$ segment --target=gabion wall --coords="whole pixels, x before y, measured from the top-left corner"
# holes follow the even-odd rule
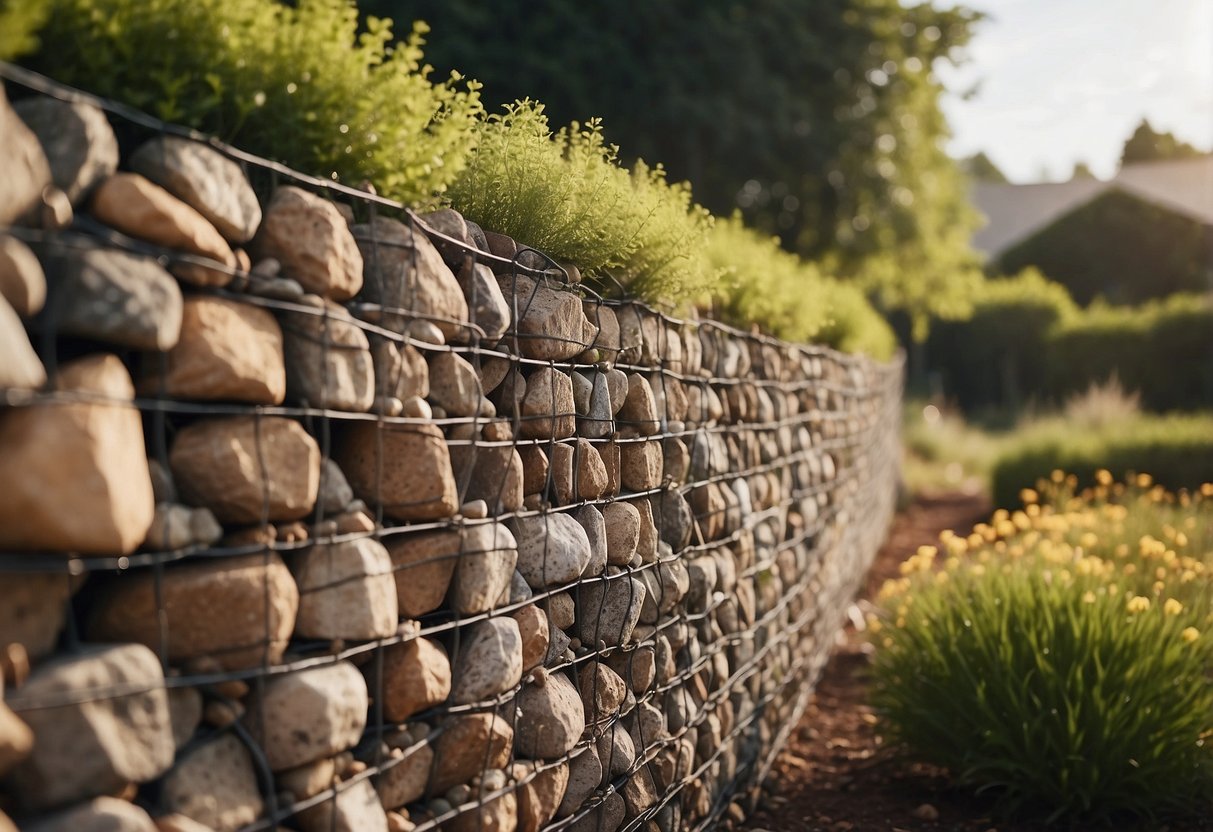
[[[605,300],[578,285],[576,272],[446,210],[422,217],[378,197],[312,179],[3,66],[12,84],[13,104],[0,102],[0,205],[0,344],[0,550],[0,648],[6,685],[0,712],[0,807],[24,830],[222,830],[670,830],[704,828],[757,784],[803,707],[844,611],[886,529],[894,493],[901,368]]]

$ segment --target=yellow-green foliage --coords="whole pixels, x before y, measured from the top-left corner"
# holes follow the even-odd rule
[[[50,0],[0,0],[0,60],[8,61],[35,49],[39,42],[35,33],[48,17]]]
[[[711,312],[727,322],[744,328],[755,322],[771,333],[788,340],[824,343],[848,352],[862,352],[880,359],[890,358],[896,348],[895,337],[886,322],[878,315],[858,288],[823,275],[818,267],[780,248],[774,240],[744,226],[738,215],[726,220],[718,220],[710,235],[708,255],[713,267],[723,274],[705,302]]]
[[[1126,487],[1102,470],[1094,487],[1075,495],[1076,479],[1057,472],[1040,494],[1025,490],[1023,511],[1000,510],[966,537],[944,533],[940,547],[924,546],[902,566],[902,577],[885,584],[871,629],[876,646],[874,700],[892,735],[923,757],[948,768],[957,781],[991,792],[1009,809],[1071,824],[1182,812],[1206,812],[1213,807],[1213,615],[1213,485],[1192,492],[1168,493],[1143,474]]]
[[[474,137],[471,127],[482,112],[475,83],[462,85],[458,76],[432,84],[421,53],[425,26],[418,24],[405,42],[392,46],[391,22],[368,18],[360,32],[357,10],[346,0],[305,0],[289,5],[271,0],[52,0],[51,15],[41,39],[44,48],[30,60],[34,67],[62,81],[132,105],[171,121],[207,130],[247,150],[284,161],[303,170],[334,175],[351,185],[370,179],[382,194],[408,202],[425,201],[442,192],[462,168]]]
[[[452,205],[485,228],[508,235],[563,262],[571,263],[591,277],[614,278],[634,295],[647,300],[681,300],[702,290],[716,277],[703,251],[712,217],[692,201],[688,185],[667,183],[663,169],[639,162],[629,171],[618,164],[618,148],[605,143],[599,122],[575,123],[552,133],[541,104],[527,100],[507,107],[503,113],[490,115],[479,127],[477,147],[467,168],[449,190]]]

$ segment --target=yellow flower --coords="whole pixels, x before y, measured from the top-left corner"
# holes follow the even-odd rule
[[[1138,488],[1145,489],[1150,487],[1153,483],[1153,479],[1151,475],[1144,473],[1142,473],[1137,475],[1135,483]]]
[[[1200,494],[1205,497],[1213,497],[1213,483],[1203,483],[1200,487]]]
[[[1147,597],[1139,595],[1135,595],[1128,601],[1127,606],[1128,612],[1134,614],[1148,610],[1150,606],[1150,601]]]
[[[1082,598],[1082,602],[1086,604],[1091,604],[1095,603],[1096,599],[1095,595],[1092,591],[1088,590],[1083,594]]]
[[[1194,627],[1190,626],[1184,629],[1180,635],[1184,642],[1191,643],[1197,640],[1201,633]]]
[[[1020,500],[1026,505],[1032,504],[1038,502],[1039,498],[1038,492],[1030,488],[1025,488],[1020,491]]]
[[[1113,480],[1111,473],[1106,469],[1100,469],[1095,473],[1095,478],[1098,484],[1105,487],[1111,484]]]
[[[1167,598],[1163,608],[1166,615],[1178,615],[1183,609],[1183,604],[1175,598]]]
[[[1185,547],[1188,543],[1188,539],[1186,535],[1182,532],[1177,532],[1174,541],[1177,547]]]
[[[1085,532],[1080,538],[1080,544],[1086,549],[1094,548],[1098,543],[1098,536],[1092,532]]]

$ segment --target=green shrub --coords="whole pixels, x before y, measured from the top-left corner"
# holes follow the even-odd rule
[[[1028,488],[1058,468],[1071,471],[1084,481],[1090,481],[1098,470],[1106,468],[1118,475],[1131,471],[1148,472],[1168,488],[1193,488],[1213,478],[1213,416],[1142,416],[1131,420],[1099,426],[1081,426],[1063,418],[1049,419],[1024,427],[1005,448],[992,472],[992,493],[996,505],[1007,506],[1014,504],[1021,489]]]
[[[723,275],[703,303],[712,316],[743,329],[755,323],[774,335],[793,341],[822,343],[847,352],[863,353],[884,361],[896,352],[896,340],[890,328],[856,286],[838,281],[823,274],[818,266],[780,248],[776,240],[744,226],[739,215],[717,221],[710,235],[708,254],[711,265]]]
[[[1017,408],[1042,387],[1046,369],[1051,362],[1046,345],[1050,329],[1076,315],[1076,308],[1063,287],[1047,280],[1037,271],[1030,268],[1011,278],[987,280],[974,295],[972,316],[962,321],[938,321],[932,327],[927,346],[927,366],[941,374],[945,391],[967,410],[995,406]]]
[[[390,22],[368,18],[361,32],[357,12],[348,0],[303,0],[290,6],[273,0],[52,0],[50,20],[42,37],[43,49],[29,60],[33,67],[59,80],[153,113],[163,119],[208,131],[251,152],[275,158],[306,171],[335,176],[352,185],[370,179],[382,194],[408,202],[425,201],[442,192],[463,167],[474,138],[473,126],[481,111],[476,83],[461,84],[457,74],[439,84],[430,83],[422,52],[424,25],[415,26],[409,38],[393,47]]]
[[[1083,389],[1092,381],[1102,381],[1115,376],[1126,389],[1140,393],[1144,407],[1159,411],[1208,407],[1213,403],[1213,297],[1196,295],[1175,295],[1163,301],[1136,307],[1115,307],[1097,304],[1065,320],[1052,331],[1043,347],[1049,359],[1042,387],[1054,400]]]
[[[1003,811],[1076,824],[1210,810],[1213,781],[1213,620],[1209,615],[1213,573],[1213,500],[1104,488],[1078,498],[1058,493],[1056,506],[1033,506],[1012,516],[1003,510],[968,538],[944,537],[946,561],[934,569],[935,547],[924,547],[903,566],[904,577],[886,584],[872,629],[876,643],[873,701],[891,736],[920,756],[947,768],[956,781],[994,795]]]
[[[634,296],[649,300],[682,300],[703,289],[715,277],[703,252],[712,217],[692,201],[688,185],[667,183],[662,169],[639,162],[630,171],[618,165],[618,148],[605,143],[599,122],[574,123],[552,134],[541,104],[527,100],[507,107],[503,113],[491,115],[479,126],[477,147],[465,171],[450,188],[452,205],[485,228],[507,234],[562,261],[572,263],[592,278],[611,276],[627,287]]]
[[[1034,266],[1067,288],[1076,301],[1085,306],[1100,296],[1113,304],[1135,304],[1181,292],[1196,292],[1207,288],[1209,235],[1202,223],[1119,190],[1109,190],[1002,254],[998,265],[1007,274]]]
[[[10,61],[35,49],[39,43],[37,32],[47,19],[50,7],[50,0],[0,0],[0,60]]]

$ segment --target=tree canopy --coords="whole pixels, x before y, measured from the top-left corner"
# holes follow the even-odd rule
[[[985,152],[979,152],[974,155],[960,160],[961,169],[972,179],[981,182],[1004,184],[1009,181],[1000,168],[991,160]]]
[[[1121,155],[1121,165],[1151,161],[1190,158],[1202,155],[1197,148],[1175,137],[1171,132],[1156,132],[1147,119],[1143,119],[1133,133],[1126,141]]]
[[[697,201],[723,216],[738,208],[750,225],[777,236],[786,248],[820,261],[834,273],[855,278],[886,308],[907,310],[922,328],[928,315],[964,314],[976,270],[967,245],[973,222],[960,171],[941,149],[948,129],[937,104],[942,86],[931,69],[937,61],[952,59],[967,42],[975,15],[962,9],[939,9],[927,3],[906,8],[896,0],[677,0],[653,2],[577,3],[567,0],[359,0],[364,11],[398,20],[424,19],[431,25],[427,57],[442,74],[454,68],[484,83],[483,98],[491,107],[529,96],[544,102],[554,125],[600,115],[607,140],[620,146],[622,156],[664,163],[672,179],[691,181]]]

